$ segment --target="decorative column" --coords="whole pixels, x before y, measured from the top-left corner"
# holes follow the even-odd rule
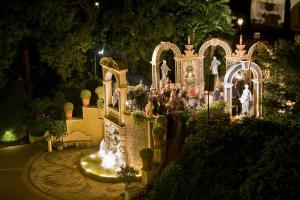
[[[153,65],[153,62],[152,65],[152,87],[157,89],[156,86],[156,65]]]
[[[160,92],[160,82],[159,84],[160,80],[160,66],[159,68],[160,61],[157,61],[156,64],[156,70],[155,79],[156,87],[156,91]]]
[[[108,113],[107,108],[112,102],[112,89],[111,80],[103,80],[104,92],[105,97],[104,95],[105,112],[105,115],[109,114]]]
[[[229,104],[229,108],[228,109],[230,110],[226,110],[230,113],[231,116],[232,114],[232,88],[233,84],[231,83],[227,83],[223,84],[224,86],[224,101],[227,102],[228,106]]]
[[[199,84],[204,84],[204,56],[200,55],[202,56],[199,56]]]
[[[256,103],[256,115],[257,117],[261,117],[262,115],[262,106],[261,102],[262,98],[263,87],[263,83],[264,79],[253,79],[252,81],[254,84],[254,88],[256,88],[256,98],[257,96]]]

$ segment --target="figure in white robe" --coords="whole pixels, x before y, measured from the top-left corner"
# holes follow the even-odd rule
[[[245,89],[243,91],[242,95],[239,99],[242,105],[242,113],[248,115],[246,114],[250,113],[250,103],[251,97],[252,95],[250,89],[249,91],[249,87],[246,83],[245,85]]]

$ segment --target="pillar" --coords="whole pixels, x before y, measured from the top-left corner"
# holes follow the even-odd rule
[[[232,115],[232,88],[233,84],[231,83],[224,83],[224,101],[228,103],[229,107],[228,110],[229,108],[228,112],[229,110],[230,115]]]

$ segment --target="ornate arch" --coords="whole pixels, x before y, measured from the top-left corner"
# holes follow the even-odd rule
[[[261,48],[265,48],[269,53],[271,53],[271,49],[267,47],[267,45],[261,42],[257,42],[251,46],[248,51],[247,56],[250,58],[252,58],[254,54],[257,50]]]
[[[200,48],[198,54],[201,58],[202,55],[204,57],[205,50],[210,46],[219,46],[223,48],[225,51],[227,57],[232,56],[232,50],[229,44],[226,42],[218,38],[213,38],[209,40],[204,43]]]
[[[160,73],[159,66],[160,62],[159,59],[162,52],[165,51],[172,50],[173,54],[174,52],[174,57],[179,57],[181,54],[180,49],[174,44],[170,42],[164,42],[162,41],[161,43],[156,46],[152,55],[152,61],[151,59],[152,69],[152,87],[157,89],[158,91],[159,87]],[[177,62],[177,61],[175,61],[175,68],[176,70]],[[176,78],[176,73],[175,76]]]
[[[254,84],[253,91],[254,89],[254,105],[253,103],[254,109],[254,113],[257,117],[262,115],[262,109],[261,102],[262,96],[263,78],[263,74],[260,68],[256,63],[249,61],[243,61],[238,64],[234,65],[228,69],[228,70],[225,75],[224,80],[224,99],[229,105],[229,109],[230,114],[232,112],[231,107],[232,109],[232,93],[233,79],[236,73],[237,73],[242,70],[249,70],[253,73],[253,77],[252,81]]]
[[[225,52],[226,56],[226,69],[227,71],[228,67],[230,64],[229,58],[232,56],[232,50],[230,46],[227,42],[222,40],[218,38],[212,38],[204,43],[200,48],[198,54],[200,58],[200,66],[203,70],[204,68],[204,54],[207,48],[211,46],[219,46],[223,48]]]

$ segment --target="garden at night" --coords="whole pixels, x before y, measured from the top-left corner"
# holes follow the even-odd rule
[[[300,0],[245,0],[147,0],[11,0],[0,2],[0,100],[1,104],[0,119],[0,199],[46,199],[79,200],[83,199],[124,200],[206,200],[299,199],[300,177],[300,59]]]

